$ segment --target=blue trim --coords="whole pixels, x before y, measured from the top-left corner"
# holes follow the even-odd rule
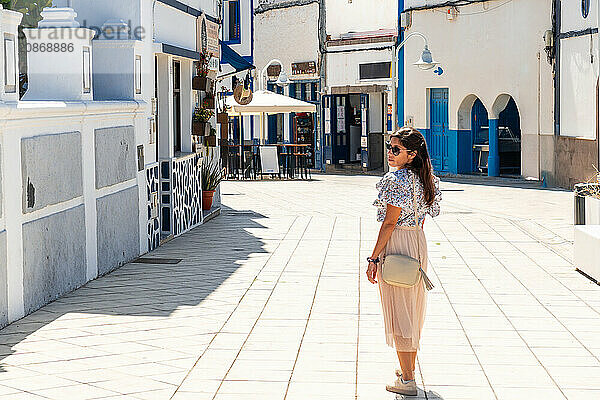
[[[159,2],[179,10],[195,17],[201,16],[202,11],[186,5],[178,0],[156,0]],[[210,21],[215,23],[219,23],[218,18],[206,14],[206,18]]]
[[[498,119],[489,119],[489,145],[488,168],[488,176],[495,177],[500,176],[500,161],[499,152],[498,129]]]
[[[189,50],[184,48],[163,43],[162,48],[163,53],[169,54],[177,56],[191,59],[196,60],[200,60],[200,53],[196,51]]]
[[[473,172],[472,159],[472,153],[471,134],[470,130],[447,130],[445,135],[448,139],[447,157],[444,162],[442,169],[435,169],[435,173],[449,173],[454,174],[469,173]],[[431,130],[424,128],[419,130],[425,137],[429,148],[433,147]]]
[[[404,124],[404,114],[405,110],[404,103],[405,102],[404,95],[404,84],[405,86],[404,77],[404,49],[400,49],[398,56],[397,64],[397,79],[398,79],[396,108],[397,112],[397,123],[398,127],[402,127]],[[403,30],[400,26],[401,13],[404,11],[404,0],[398,0],[398,29],[399,33],[398,38],[398,45],[404,38],[404,34]]]
[[[251,38],[250,45],[251,53],[250,58],[251,56],[250,62],[254,64],[254,14],[253,9],[254,11],[254,0],[250,0],[250,17],[251,15],[250,24],[250,30]],[[241,38],[241,33],[240,36]]]

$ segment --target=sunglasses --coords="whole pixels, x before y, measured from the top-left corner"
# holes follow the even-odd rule
[[[394,156],[398,156],[402,151],[411,152],[410,150],[401,148],[397,146],[392,146],[391,142],[387,142],[385,143],[386,149],[387,151],[391,151]]]

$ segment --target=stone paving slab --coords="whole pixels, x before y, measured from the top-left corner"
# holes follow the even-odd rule
[[[223,187],[223,215],[152,252],[154,257],[183,258],[178,265],[129,264],[109,275],[96,280],[0,331],[0,398],[15,399],[287,399],[394,399],[384,390],[398,364],[393,350],[385,345],[377,288],[366,281],[364,260],[371,252],[378,229],[372,204],[376,177],[316,175],[313,182],[224,182]],[[418,399],[600,399],[600,289],[575,272],[572,263],[572,198],[569,192],[539,189],[531,185],[512,187],[449,180],[442,183],[444,199],[442,216],[425,223],[435,289],[429,293],[427,316],[417,366]]]

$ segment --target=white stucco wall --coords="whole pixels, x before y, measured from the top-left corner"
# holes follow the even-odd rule
[[[538,176],[537,138],[539,117],[539,130],[541,134],[553,135],[553,92],[552,69],[546,58],[543,38],[544,32],[552,27],[551,12],[551,0],[514,0],[496,8],[489,7],[495,2],[475,4],[459,8],[461,14],[453,21],[448,21],[441,9],[412,12],[412,26],[406,33],[417,31],[426,34],[434,58],[441,63],[444,73],[440,77],[431,71],[422,71],[412,65],[422,52],[423,42],[419,39],[410,40],[405,47],[405,117],[414,116],[414,126],[418,128],[429,128],[427,88],[449,88],[449,129],[470,129],[470,118],[466,119],[461,127],[458,122],[458,112],[462,102],[471,94],[476,95],[486,107],[490,118],[495,118],[493,106],[499,95],[508,94],[514,98],[520,113],[523,145],[522,172],[523,176]]]
[[[107,20],[114,19],[121,19],[128,23],[130,20],[133,28],[141,24],[141,11],[142,7],[152,7],[152,0],[129,0],[125,1],[119,0],[103,0],[99,2],[87,0],[71,0],[71,6],[78,14],[76,20],[83,26],[100,28]],[[67,7],[68,0],[53,0],[53,5],[60,7]]]
[[[197,43],[196,38],[196,17],[161,3],[157,3],[155,7],[155,41],[181,47],[195,51]]]
[[[563,1],[561,4],[561,31],[564,32],[582,30],[591,27],[598,27],[598,0],[590,0],[590,9],[589,14],[585,19],[582,14],[582,1]]]
[[[335,37],[343,33],[369,31],[381,29],[397,29],[398,8],[396,0],[353,0],[351,3],[346,0],[326,0],[325,3],[327,12],[326,25],[327,34]]]
[[[591,139],[596,139],[596,108],[597,104],[596,85],[598,77],[598,63],[600,62],[597,43],[598,34],[571,38],[561,40],[560,79],[560,132],[561,136],[579,137]],[[590,50],[595,59],[594,65],[590,61]],[[590,49],[590,37],[593,41],[593,47]]]
[[[0,114],[4,123],[0,133],[1,154],[3,167],[1,172],[2,176],[4,213],[0,223],[0,230],[5,229],[7,233],[8,253],[8,315],[11,322],[24,316],[23,293],[23,225],[85,204],[86,259],[87,269],[86,275],[88,280],[97,277],[97,242],[96,199],[129,188],[138,187],[140,202],[144,207],[138,209],[145,219],[146,213],[144,200],[146,195],[144,171],[138,172],[135,178],[110,186],[98,189],[95,184],[95,160],[94,137],[96,129],[123,126],[133,126],[135,130],[135,140],[136,144],[143,140],[142,127],[144,104],[133,102],[20,102],[16,104],[0,104]],[[83,186],[82,195],[75,198],[46,206],[33,212],[22,213],[23,174],[21,144],[23,139],[55,134],[64,132],[78,132],[81,136],[81,166]],[[144,219],[140,218],[139,234],[144,240],[139,241],[139,254],[146,252],[147,246],[145,238],[146,224]],[[115,236],[114,241],[121,240]]]
[[[319,47],[318,36],[318,3],[313,3],[304,6],[276,9],[255,15],[255,65],[260,72],[268,62],[275,58],[282,60],[284,69],[290,78],[294,78],[292,74],[291,64],[297,62],[313,61],[317,64]]]
[[[378,79],[360,80],[359,71],[359,64],[379,62],[391,62],[393,51],[392,49],[380,50],[368,50],[356,52],[333,53],[339,49],[336,47],[330,47],[327,49],[333,52],[327,54],[327,61],[326,65],[327,71],[327,86],[329,87],[350,85],[367,84],[391,85],[391,79]],[[370,46],[377,47],[389,46],[391,43],[378,43]]]
[[[600,61],[598,49],[598,34],[586,35],[561,39],[560,46],[560,132],[561,136],[577,137],[589,139],[596,139],[596,117],[597,95],[596,88]],[[561,32],[581,31],[585,29],[598,27],[598,0],[592,0],[588,17],[583,18],[581,2],[563,2],[561,9]]]

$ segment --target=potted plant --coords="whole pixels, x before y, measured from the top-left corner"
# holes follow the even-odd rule
[[[212,147],[216,146],[216,130],[215,128],[211,126],[209,135],[204,137],[204,142],[206,146],[212,146]]]
[[[228,124],[229,120],[229,117],[227,113],[225,112],[220,112],[218,113],[217,114],[217,122],[221,124]]]
[[[208,53],[200,53],[200,59],[197,64],[197,76],[193,77],[192,84],[192,89],[194,90],[209,91],[211,85],[211,81],[208,77],[209,68],[209,64],[212,54]]]
[[[193,116],[192,125],[192,134],[198,136],[207,136],[210,132],[210,125],[208,122],[214,114],[214,110],[206,109],[201,107],[197,107],[194,112]]]
[[[218,162],[211,158],[202,163],[201,169],[202,191],[202,206],[203,210],[208,210],[212,207],[213,197],[216,190],[221,181],[224,179],[224,175],[223,171],[220,167]]]
[[[202,107],[206,109],[214,109],[215,107],[215,99],[213,95],[209,93],[204,99],[202,103]]]

